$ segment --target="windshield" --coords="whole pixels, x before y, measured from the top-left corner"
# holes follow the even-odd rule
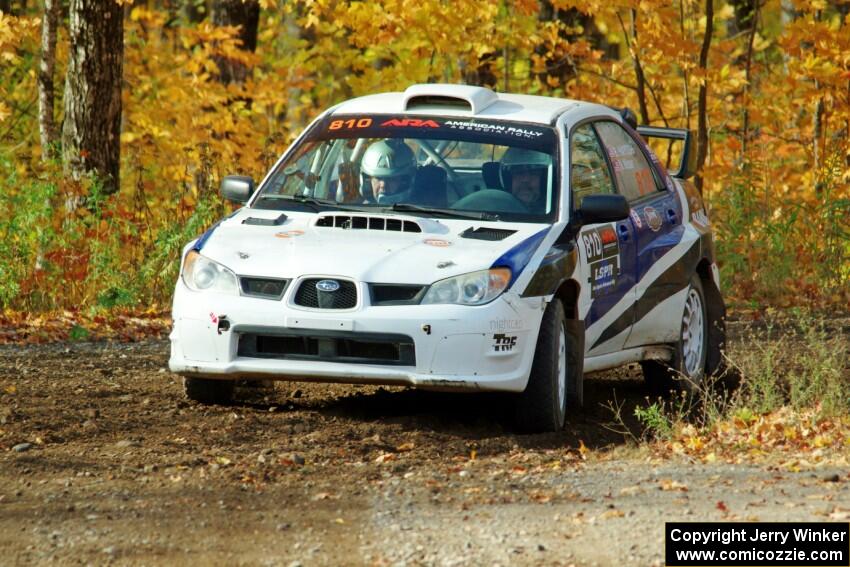
[[[533,124],[426,116],[421,117],[381,115],[340,116],[335,114],[314,125],[287,159],[277,165],[253,202],[252,207],[268,209],[305,209],[322,210],[327,208],[392,209],[412,214],[468,217],[478,213],[481,219],[526,222],[550,222],[556,216],[558,199],[555,182],[557,171],[556,137],[553,129]]]

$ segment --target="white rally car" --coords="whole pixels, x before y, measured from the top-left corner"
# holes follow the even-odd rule
[[[568,407],[581,405],[583,374],[640,361],[647,379],[657,385],[682,377],[685,384],[697,384],[720,365],[725,309],[720,292],[710,224],[698,192],[686,179],[692,172],[690,134],[681,130],[634,127],[628,113],[597,104],[553,98],[497,93],[482,87],[430,84],[345,101],[321,114],[284,154],[256,189],[249,177],[229,176],[222,181],[223,196],[245,205],[185,247],[174,298],[170,369],[184,377],[188,397],[207,404],[229,401],[235,380],[298,380],[407,385],[423,388],[514,392],[517,426],[526,431],[555,430],[563,426]],[[643,138],[665,138],[685,146],[679,170],[668,173]]]

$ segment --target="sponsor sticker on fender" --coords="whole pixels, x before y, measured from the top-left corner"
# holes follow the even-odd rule
[[[495,352],[509,352],[513,350],[517,342],[517,338],[516,336],[499,333],[493,334],[493,346]]]
[[[451,245],[451,242],[441,239],[430,238],[423,240],[424,244],[437,247],[447,247]]]
[[[595,298],[601,295],[604,295],[611,291],[616,281],[616,277],[619,271],[618,257],[614,257],[594,263],[590,266],[591,276],[590,275],[591,291],[591,297]]]
[[[303,235],[305,231],[299,230],[291,230],[289,231],[279,232],[275,234],[275,237],[280,238],[286,239],[287,238],[291,238]]]
[[[647,223],[650,229],[654,232],[659,231],[662,225],[662,220],[655,208],[648,206],[643,209],[644,216],[646,217]]]
[[[590,263],[603,259],[619,255],[619,243],[615,232],[612,226],[604,226],[582,234],[582,239],[587,255],[587,262]]]
[[[616,282],[616,278],[619,273],[619,241],[613,226],[604,226],[582,234],[581,239],[586,251],[590,274],[589,281],[591,285],[591,297],[595,298],[606,294],[612,290]]]

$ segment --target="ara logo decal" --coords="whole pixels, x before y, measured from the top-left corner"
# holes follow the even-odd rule
[[[645,216],[649,227],[654,233],[660,230],[662,223],[661,217],[655,209],[650,206],[646,206],[643,210]]]
[[[405,127],[428,128],[440,128],[439,124],[433,120],[427,120],[406,118],[404,119],[391,119],[386,121],[381,124],[382,127]]]
[[[493,335],[494,350],[497,352],[511,352],[516,345],[517,337],[503,334],[504,333],[498,333]]]

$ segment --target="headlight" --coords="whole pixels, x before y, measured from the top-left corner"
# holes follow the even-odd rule
[[[235,274],[227,268],[203,256],[199,252],[192,250],[185,256],[182,272],[183,281],[189,288],[195,291],[213,291],[221,293],[238,293],[237,279]]]
[[[507,287],[511,278],[511,271],[507,268],[495,268],[487,270],[483,270],[450,278],[436,282],[429,289],[421,303],[426,304],[444,304],[483,305],[497,298]]]

